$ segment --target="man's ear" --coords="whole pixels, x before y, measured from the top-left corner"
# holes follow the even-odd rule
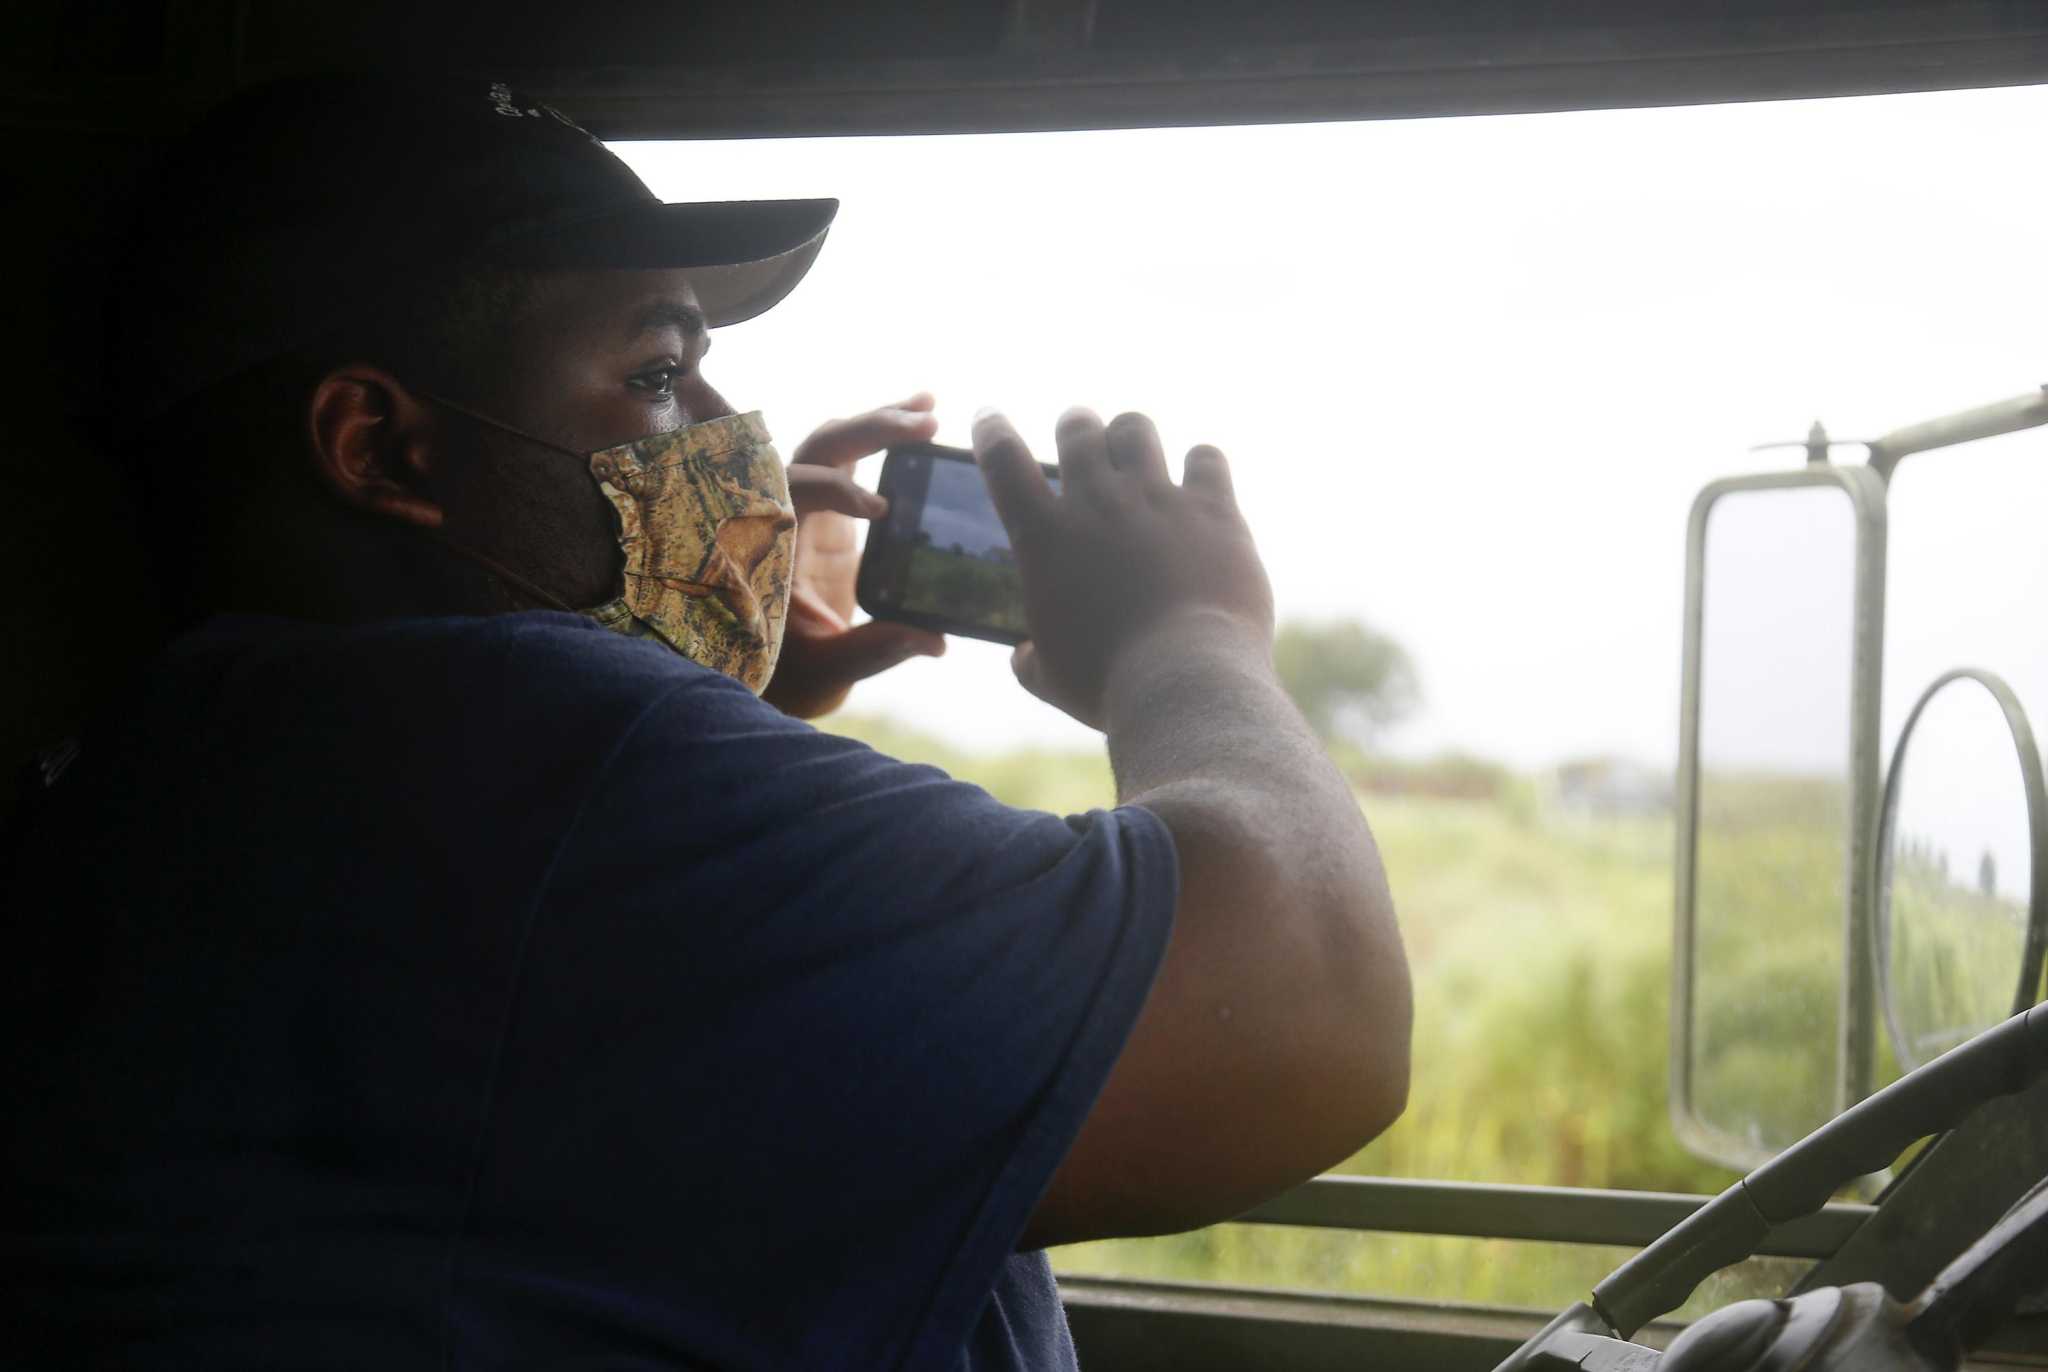
[[[307,407],[310,453],[316,476],[331,493],[353,508],[427,528],[443,525],[446,511],[426,494],[439,452],[435,413],[391,374],[370,364],[351,364],[330,370],[315,386]]]

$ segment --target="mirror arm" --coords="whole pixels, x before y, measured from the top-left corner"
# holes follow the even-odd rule
[[[1868,464],[1887,480],[1901,459],[1918,453],[2048,424],[2048,385],[2031,393],[1896,430],[1868,444]]]

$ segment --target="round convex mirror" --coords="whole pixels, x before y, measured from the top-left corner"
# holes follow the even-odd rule
[[[1901,1070],[1911,1070],[2033,1004],[2040,994],[2044,942],[2048,940],[2048,803],[2033,735],[2016,696],[1999,677],[1967,668],[1946,674],[1929,687],[1905,722],[1886,782],[1878,844],[1877,925],[1878,981],[1887,1024]]]

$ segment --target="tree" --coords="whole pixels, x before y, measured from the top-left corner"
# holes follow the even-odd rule
[[[1409,714],[1420,701],[1418,674],[1405,650],[1391,638],[1355,620],[1330,621],[1290,621],[1280,626],[1275,641],[1275,664],[1282,683],[1316,734],[1328,744],[1343,739],[1362,745]]]

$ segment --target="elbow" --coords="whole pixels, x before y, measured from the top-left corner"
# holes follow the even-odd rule
[[[1350,1088],[1343,1093],[1352,1102],[1350,1126],[1354,1152],[1390,1128],[1407,1109],[1411,1082],[1413,1006],[1411,980],[1389,901],[1382,886],[1374,894],[1371,911],[1342,925],[1352,934],[1327,961],[1336,982],[1329,990],[1344,1022],[1331,1041],[1348,1041],[1354,1049],[1344,1074]]]
[[[1411,1081],[1413,1021],[1413,1001],[1412,982],[1397,930],[1379,980],[1382,984],[1374,989],[1381,1003],[1376,1034],[1383,1046],[1380,1069],[1382,1120],[1375,1134],[1391,1126],[1407,1109]],[[1395,928],[1389,916],[1388,929]]]
[[[1408,1104],[1411,1079],[1411,1059],[1407,1024],[1404,1019],[1397,1047],[1391,1047],[1383,1053],[1373,1072],[1371,1088],[1362,1093],[1364,1110],[1362,1146],[1392,1127],[1405,1112]]]
[[[1325,1080],[1330,1100],[1339,1104],[1339,1117],[1332,1122],[1330,1146],[1333,1161],[1351,1155],[1391,1128],[1407,1109],[1411,1081],[1410,1016],[1406,994],[1393,1003],[1383,1002],[1363,1011],[1348,1029],[1354,1050],[1338,1071]]]

